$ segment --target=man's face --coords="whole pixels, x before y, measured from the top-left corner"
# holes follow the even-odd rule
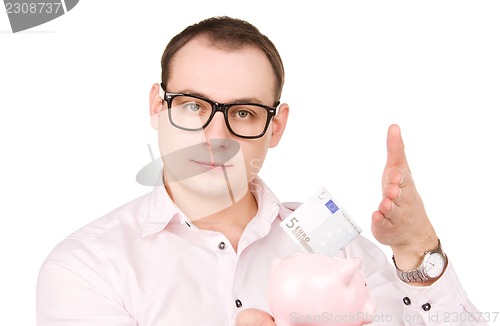
[[[281,125],[278,117],[270,125],[263,137],[255,139],[246,139],[235,136],[227,129],[222,112],[216,113],[209,125],[204,129],[196,131],[188,131],[175,128],[170,122],[165,103],[160,112],[158,125],[160,150],[163,158],[166,185],[175,199],[175,188],[218,200],[238,201],[248,190],[248,182],[257,175],[265,158],[268,148],[277,145],[286,122],[286,114],[282,114]],[[177,52],[171,63],[171,73],[166,88],[167,92],[194,94],[220,103],[249,102],[273,106],[275,99],[275,78],[271,64],[263,52],[255,47],[247,47],[237,50],[228,51],[211,46],[206,39],[198,37],[190,41]]]

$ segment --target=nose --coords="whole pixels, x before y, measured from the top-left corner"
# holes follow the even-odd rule
[[[215,113],[211,121],[208,126],[204,128],[205,136],[207,140],[214,139],[226,139],[231,137],[231,134],[225,122],[224,116],[223,112],[220,111]]]

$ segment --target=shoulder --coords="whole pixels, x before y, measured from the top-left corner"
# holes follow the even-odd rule
[[[150,194],[146,194],[131,201],[113,210],[101,217],[93,221],[77,230],[58,243],[45,259],[44,265],[52,263],[66,264],[78,263],[79,260],[84,264],[90,261],[95,261],[103,258],[100,252],[109,251],[121,246],[126,242],[131,241],[133,238],[141,236],[141,225],[144,223],[148,210],[150,198]]]
[[[130,233],[136,233],[140,235],[141,226],[146,219],[150,204],[152,194],[148,193],[129,202],[111,211],[99,218],[82,227],[68,236],[67,239],[79,239],[88,242],[92,242],[112,238],[124,233],[131,235]]]

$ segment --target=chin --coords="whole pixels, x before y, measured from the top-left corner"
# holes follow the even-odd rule
[[[228,175],[227,181],[223,174],[205,173],[194,177],[182,180],[177,182],[178,185],[192,193],[207,198],[218,200],[218,199],[225,200],[233,196],[234,200],[237,201],[241,199],[246,193],[248,189],[248,180],[246,178],[236,178],[230,175]]]

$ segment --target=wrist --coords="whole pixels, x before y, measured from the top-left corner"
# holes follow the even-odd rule
[[[413,263],[415,258],[408,255],[399,256],[399,262],[403,262],[404,266],[400,266],[394,255],[393,259],[398,277],[403,281],[412,285],[423,286],[433,284],[442,274],[447,266],[447,258],[441,247],[439,239],[436,247],[425,251],[420,259],[420,262],[416,268],[409,268]]]
[[[412,270],[418,267],[422,262],[426,252],[434,249],[439,246],[439,240],[436,236],[424,242],[419,243],[415,243],[411,245],[399,246],[391,247],[393,254],[393,258],[398,268],[399,269],[404,271],[408,270]]]

